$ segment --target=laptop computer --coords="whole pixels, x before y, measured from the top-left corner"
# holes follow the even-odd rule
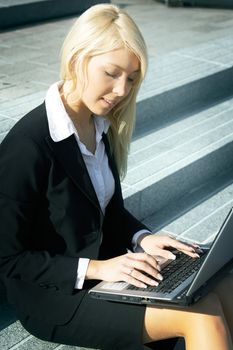
[[[103,281],[97,284],[94,288],[90,289],[89,294],[95,298],[113,301],[141,304],[150,304],[176,306],[186,306],[195,302],[205,295],[210,290],[214,283],[216,286],[216,281],[221,278],[226,274],[233,271],[233,209],[231,209],[223,223],[213,242],[210,247],[202,248],[203,252],[199,258],[192,258],[180,252],[176,251],[177,256],[175,260],[165,260],[161,261],[163,280],[156,287],[148,286],[145,288],[139,288],[125,282],[107,282]]]

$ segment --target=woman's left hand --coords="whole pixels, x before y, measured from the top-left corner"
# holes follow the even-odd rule
[[[140,245],[144,250],[147,253],[154,256],[160,256],[167,259],[175,259],[175,255],[168,249],[176,249],[194,258],[198,258],[200,254],[196,253],[199,248],[199,246],[195,244],[186,244],[179,241],[166,235],[165,235],[152,234],[142,238]]]

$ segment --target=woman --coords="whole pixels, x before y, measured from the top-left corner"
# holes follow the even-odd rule
[[[136,25],[128,15],[113,5],[96,5],[80,16],[69,33],[63,45],[61,65],[61,81],[51,86],[46,96],[45,102],[20,120],[7,135],[0,148],[0,258],[0,272],[7,291],[9,301],[15,306],[19,319],[27,330],[39,338],[60,343],[104,349],[143,349],[143,344],[177,336],[185,337],[187,350],[196,349],[200,346],[206,349],[232,349],[232,301],[224,287],[232,288],[232,280],[229,276],[214,292],[192,307],[181,310],[176,310],[99,301],[90,298],[87,290],[99,280],[128,282],[136,286],[157,285],[162,278],[160,267],[154,256],[175,257],[168,248],[176,248],[194,258],[198,258],[195,247],[186,245],[169,237],[151,234],[145,226],[137,220],[124,208],[119,177],[125,175],[129,145],[134,124],[136,94],[146,73],[147,59],[145,43]],[[134,249],[134,253],[126,253],[126,249]]]

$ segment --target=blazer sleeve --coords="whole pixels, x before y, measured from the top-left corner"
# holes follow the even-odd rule
[[[61,254],[50,254],[49,250],[37,249],[32,249],[27,244],[27,240],[38,239],[34,237],[36,221],[35,218],[40,208],[41,201],[43,201],[46,190],[46,183],[48,176],[48,160],[36,142],[26,135],[13,136],[10,132],[0,146],[0,275],[4,280],[11,279],[15,279],[42,286],[43,284],[52,283],[59,289],[65,293],[72,293],[77,274],[78,259],[74,257],[65,256]]]
[[[151,231],[150,232],[149,228],[136,218],[124,207],[124,209],[122,213],[123,221],[123,225],[125,233],[126,235],[129,231],[131,233],[130,236],[131,238],[129,243],[128,241],[128,246],[131,250],[133,248],[132,245],[132,241],[133,237],[137,232],[141,230],[145,230],[148,231],[148,235]]]
[[[132,249],[132,241],[134,234],[141,230],[146,230],[150,232],[150,230],[131,213],[125,208],[123,199],[120,179],[113,152],[112,152],[108,138],[104,133],[103,138],[108,156],[110,164],[115,180],[115,187],[116,185],[115,195],[112,199],[111,203],[109,207],[110,215],[109,228],[110,226],[112,230],[112,221],[114,221],[114,228],[118,231],[115,233],[115,237],[112,237],[112,241],[117,238],[116,246],[121,244],[121,247]],[[112,245],[109,240],[108,247]]]

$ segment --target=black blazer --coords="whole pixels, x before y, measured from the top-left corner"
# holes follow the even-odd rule
[[[73,135],[60,142],[53,142],[49,134],[45,105],[43,103],[24,117],[13,127],[0,146],[0,275],[6,288],[9,302],[15,305],[19,315],[31,315],[40,320],[46,320],[54,324],[63,324],[69,321],[86,293],[86,289],[79,291],[73,289],[76,280],[79,257],[85,257],[93,259],[108,258],[126,253],[126,247],[130,248],[133,234],[137,231],[145,227],[124,208],[120,183],[114,160],[110,152],[107,136],[103,133],[103,138],[110,165],[115,179],[115,192],[103,215],[79,148]]]

